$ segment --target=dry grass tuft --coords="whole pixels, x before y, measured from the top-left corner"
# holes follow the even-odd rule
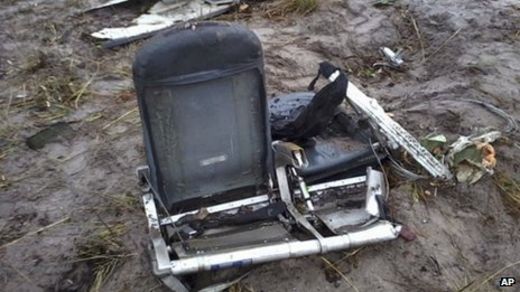
[[[129,192],[119,194],[115,195],[101,195],[105,198],[109,200],[106,201],[107,206],[105,208],[115,215],[125,212],[130,212],[134,211],[139,210],[140,206],[139,200],[137,196]]]
[[[264,15],[269,18],[284,17],[290,14],[306,15],[310,13],[316,9],[318,5],[317,0],[280,0],[269,7],[265,10]]]
[[[499,278],[505,271],[510,269],[513,267],[520,265],[520,261],[515,261],[517,262],[510,263],[503,267],[490,274],[487,277],[480,281],[474,280],[470,282],[456,291],[459,292],[467,291],[471,292],[482,291],[491,291],[488,287],[496,287],[496,282]]]
[[[16,147],[20,141],[17,140],[19,135],[19,127],[13,125],[5,122],[0,124],[0,160],[7,157],[8,153],[12,152]]]
[[[134,256],[134,254],[129,253],[127,248],[122,243],[121,236],[127,232],[127,227],[123,224],[116,224],[111,226],[105,225],[105,229],[89,236],[85,241],[78,245],[78,254],[79,258],[76,262],[87,262],[91,269],[92,273],[92,282],[90,286],[90,291],[99,291],[103,284],[116,268],[120,266],[128,256]]]
[[[229,287],[227,291],[230,292],[253,292],[255,291],[252,287],[248,286],[241,282],[238,282]]]
[[[63,57],[53,53],[48,53],[38,50],[28,55],[22,63],[16,67],[16,75],[24,77],[24,88],[27,87],[28,96],[22,103],[16,102],[11,105],[13,107],[36,107],[37,110],[36,115],[48,123],[63,117],[79,106],[82,97],[90,94],[88,89],[94,77],[87,78],[81,74],[83,65],[77,60]]]
[[[37,103],[42,110],[51,110],[55,109],[77,107],[79,99],[84,95],[88,94],[87,89],[92,80],[84,80],[77,74],[78,70],[71,64],[64,64],[62,63],[49,69],[47,74],[40,74],[41,78],[37,78],[34,80],[32,85],[37,88],[36,91],[35,96]]]
[[[410,185],[410,192],[412,199],[414,203],[425,202],[427,202],[427,200],[429,196],[429,192],[425,190],[424,189],[424,188],[420,183],[416,182],[412,182]]]

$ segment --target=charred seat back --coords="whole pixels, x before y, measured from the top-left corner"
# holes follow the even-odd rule
[[[133,67],[134,79],[143,126],[146,152],[152,187],[170,209],[187,208],[186,202],[197,205],[204,199],[217,202],[232,190],[258,189],[266,184],[269,171],[270,151],[270,140],[263,71],[263,56],[260,42],[254,33],[241,26],[222,23],[198,23],[189,27],[175,28],[156,36],[138,52]]]

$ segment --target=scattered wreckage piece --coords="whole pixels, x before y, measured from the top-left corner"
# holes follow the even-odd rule
[[[138,169],[138,176],[144,187],[143,203],[148,221],[151,256],[155,274],[169,287],[177,291],[192,289],[184,275],[233,268],[240,271],[255,264],[334,251],[391,240],[399,236],[402,227],[387,216],[385,205],[387,186],[383,173],[363,164],[364,175],[352,177],[349,172],[338,171],[329,159],[312,159],[312,153],[290,141],[272,141],[264,82],[263,55],[259,39],[254,33],[238,25],[206,22],[188,28],[179,27],[157,36],[139,51],[134,62],[134,79],[143,126],[145,147],[148,165]],[[337,141],[315,140],[316,146],[328,143],[334,145]],[[335,154],[327,158],[340,157],[341,147],[330,152]],[[316,173],[305,173],[311,167],[320,170]]]
[[[149,37],[158,32],[173,26],[177,23],[188,22],[186,21],[208,19],[224,13],[228,11],[235,4],[235,0],[225,1],[221,4],[216,5],[203,0],[192,0],[186,1],[182,1],[170,3],[170,1],[160,1],[151,7],[146,14],[140,16],[132,21],[132,25],[125,27],[121,27],[105,28],[90,35],[94,38],[108,40],[103,46],[109,48],[125,44],[140,39]]]
[[[432,133],[420,139],[421,144],[430,152],[436,156],[444,155],[444,154],[446,150],[445,148],[447,143],[447,138],[444,134],[440,134]]]
[[[313,182],[342,173],[353,175],[359,174],[359,167],[374,166],[379,166],[379,162],[386,157],[378,143],[371,144],[374,138],[369,127],[361,122],[362,117],[348,113],[338,106],[344,101],[348,82],[346,74],[340,69],[327,62],[321,62],[317,76],[309,83],[308,91],[292,93],[275,97],[269,100],[269,106],[271,134],[273,138],[288,141],[293,141],[301,146],[310,164],[305,167],[297,169],[298,174],[305,178],[307,182]],[[320,75],[330,82],[316,92],[312,91]]]
[[[462,136],[450,145],[448,153],[446,155],[446,159],[448,163],[455,171],[457,181],[472,184],[478,181],[486,174],[493,174],[496,163],[495,151],[491,143],[495,141],[501,137],[501,132],[497,131],[492,131],[482,134],[477,134],[469,136]]]
[[[288,139],[294,141],[303,141],[317,135],[323,131],[333,118],[337,107],[341,104],[345,97],[348,81],[345,73],[338,68],[327,62],[322,62],[319,66],[319,70],[317,75],[311,82],[308,87],[309,92],[314,90],[315,84],[322,75],[331,82],[325,86],[315,94],[310,92],[294,93],[291,95],[275,98],[273,102],[270,102],[270,115],[271,133],[275,139]],[[305,100],[309,102],[303,104],[299,100]]]
[[[317,238],[301,241],[291,237],[283,231],[279,234],[286,236],[280,242],[254,247],[235,248],[230,250],[221,247],[222,252],[216,250],[208,251],[209,245],[205,247],[198,246],[198,250],[190,251],[195,255],[179,254],[179,260],[171,260],[169,255],[172,248],[165,244],[164,239],[161,234],[161,222],[175,226],[175,222],[171,217],[167,220],[161,220],[159,216],[153,193],[147,193],[142,197],[152,239],[155,263],[155,273],[159,275],[170,273],[174,275],[182,275],[204,271],[209,271],[229,267],[240,267],[277,260],[323,253],[394,239],[399,235],[401,227],[386,220],[379,220],[382,198],[377,197],[383,195],[382,187],[385,183],[381,172],[368,169],[367,176],[336,182],[332,182],[328,185],[314,186],[309,187],[317,192],[321,192],[337,187],[346,187],[365,182],[367,186],[366,200],[363,208],[345,213],[341,210],[334,209],[328,216],[322,215],[330,220],[327,224],[336,235],[330,236],[323,236],[309,223],[308,219],[293,206],[293,215],[299,223],[314,231],[311,233]],[[232,201],[222,207],[222,212],[237,212],[240,208],[245,206],[244,202]],[[282,200],[291,201],[288,185],[284,185],[285,196]],[[179,214],[178,220],[189,214],[199,213],[201,209]],[[362,218],[356,222],[351,213],[355,213]],[[286,177],[285,171],[280,171],[278,179]],[[334,220],[347,221],[349,217],[355,221],[335,223]],[[351,229],[358,226],[355,231],[345,231],[340,228]],[[176,250],[180,250],[183,248],[177,245]],[[139,175],[144,175],[142,171]]]
[[[385,62],[376,63],[373,65],[374,67],[379,66],[385,66],[396,69],[400,69],[404,63],[404,61],[402,57],[403,53],[400,49],[396,52],[395,52],[391,49],[387,47],[380,47],[379,51],[384,58]]]
[[[126,2],[130,1],[128,0],[96,0],[94,1],[90,1],[90,7],[82,11],[84,12],[88,12],[113,6]]]
[[[380,141],[385,143],[392,149],[397,149],[401,147],[411,155],[433,178],[443,180],[450,180],[453,176],[448,167],[438,160],[426,149],[406,130],[386,114],[384,110],[375,99],[371,98],[366,95],[353,84],[350,81],[347,88],[347,99],[349,103],[359,111],[366,115],[373,128],[377,130],[381,137]]]
[[[497,131],[493,131],[481,132],[468,136],[460,136],[454,143],[449,144],[446,136],[442,134],[432,133],[421,139],[422,145],[441,160],[446,161],[447,165],[452,169],[458,182],[465,182],[471,184],[475,183],[479,180],[486,174],[493,174],[496,163],[496,155],[494,147],[490,144],[502,136],[501,132]]]

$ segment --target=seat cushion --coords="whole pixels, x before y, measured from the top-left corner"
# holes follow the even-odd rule
[[[310,141],[299,145],[305,149],[309,165],[305,168],[298,170],[299,174],[306,178],[306,181],[311,182],[342,174],[348,175],[358,171],[361,167],[361,173],[364,173],[367,166],[376,166],[378,161],[366,137],[371,134],[357,126],[356,121],[338,109],[336,115],[329,118],[331,121],[326,129],[317,135]],[[294,120],[298,114],[302,112],[314,97],[314,92],[298,92],[276,97],[270,100],[269,105],[271,128],[274,133],[276,126],[280,128]],[[378,154],[379,159],[385,158],[383,154]],[[298,143],[300,141],[290,141]],[[272,137],[275,139],[280,137]]]
[[[340,138],[331,138],[327,139],[317,139],[315,144],[304,146],[305,152],[309,163],[307,167],[298,170],[298,173],[305,178],[307,182],[313,182],[343,174],[346,178],[357,174],[357,170],[361,168],[361,173],[365,172],[366,167],[371,166],[376,166],[378,162],[377,158],[369,145],[363,145],[352,140],[346,141]],[[384,158],[382,154],[378,154],[379,159]]]

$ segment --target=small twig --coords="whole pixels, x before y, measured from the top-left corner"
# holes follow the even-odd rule
[[[466,284],[462,287],[459,289],[455,291],[457,292],[462,292],[472,285],[474,282],[475,281],[470,281],[470,282]]]
[[[365,248],[364,247],[360,247],[349,253],[337,261],[333,263],[335,264],[333,265],[337,265],[342,262],[355,255],[361,251],[361,250]]]
[[[458,29],[447,39],[432,53],[421,63],[425,63],[427,61],[436,54],[447,45],[449,41],[451,41],[462,29],[462,27]]]
[[[105,125],[102,129],[103,130],[105,130],[112,126],[114,124],[125,118],[127,116],[137,111],[137,108],[135,108],[125,113],[116,119],[109,123]]]
[[[355,286],[353,284],[342,272],[327,259],[325,257],[321,257],[321,258],[326,264],[340,275],[346,283],[350,285],[356,292],[359,292],[358,288]]]
[[[87,117],[86,117],[85,121],[88,122],[92,122],[104,116],[103,115],[101,112],[97,112],[92,114]]]
[[[81,97],[85,92],[88,87],[92,82],[94,79],[95,75],[94,75],[79,89],[75,95],[76,96],[74,102],[74,106],[76,110],[78,108],[78,104]]]
[[[27,237],[37,234],[67,221],[71,218],[67,216],[68,217],[66,217],[55,222],[46,226],[40,228],[34,231],[26,233],[26,234],[12,241],[2,245],[1,247],[0,245],[0,250],[7,247],[15,244],[21,240]]]
[[[6,105],[5,117],[5,121],[6,121],[8,125],[9,123],[9,117],[8,119],[10,109],[12,102],[13,94],[11,90],[10,92],[8,102],[7,107]]]
[[[410,14],[410,18],[415,31],[421,48],[422,58],[423,62],[426,60],[425,49],[421,34],[416,21],[412,14],[411,16]]]

